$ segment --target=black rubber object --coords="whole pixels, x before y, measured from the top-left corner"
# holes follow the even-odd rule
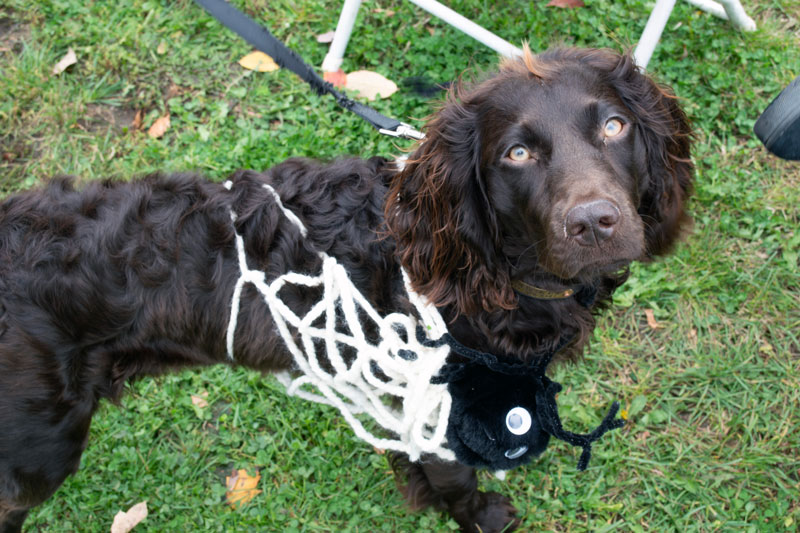
[[[768,150],[778,157],[789,160],[800,160],[800,75],[794,80],[768,106],[755,123],[754,132]]]

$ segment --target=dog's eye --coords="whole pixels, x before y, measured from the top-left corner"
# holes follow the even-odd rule
[[[623,130],[624,124],[621,120],[616,118],[613,118],[608,120],[605,124],[603,132],[604,136],[607,138],[618,136]]]
[[[524,161],[528,160],[532,158],[532,154],[525,147],[520,145],[516,145],[509,150],[507,157],[514,161]]]

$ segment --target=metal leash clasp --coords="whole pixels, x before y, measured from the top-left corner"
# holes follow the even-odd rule
[[[399,137],[416,140],[422,140],[425,138],[425,134],[415,129],[411,126],[405,123],[401,123],[395,130],[391,130],[380,128],[379,133],[394,137]]]

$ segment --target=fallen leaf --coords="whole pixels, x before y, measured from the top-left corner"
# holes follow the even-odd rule
[[[156,139],[162,137],[168,129],[170,125],[170,116],[167,114],[157,119],[149,129],[147,134],[152,138]]]
[[[203,125],[199,125],[197,129],[198,135],[201,141],[206,142],[210,137],[210,132],[207,127]]]
[[[239,469],[238,471],[234,471],[231,476],[226,477],[226,499],[229,505],[234,508],[240,507],[251,500],[262,491],[256,488],[261,478],[260,473],[256,470],[256,475],[252,477],[243,469]]]
[[[143,110],[139,109],[136,113],[132,122],[131,127],[132,130],[137,131],[142,128],[142,122],[144,114]]]
[[[156,47],[156,52],[160,55],[162,55],[166,53],[167,49],[167,44],[165,40],[161,40],[157,48]]]
[[[254,70],[260,72],[271,72],[279,69],[280,68],[270,56],[260,51],[255,51],[246,55],[239,60],[239,64],[244,68],[250,70]]]
[[[52,71],[52,75],[57,75],[61,73],[69,67],[77,62],[77,58],[75,53],[73,49],[69,48],[67,53],[65,55],[54,67]]]
[[[192,404],[200,408],[208,407],[208,400],[207,402],[208,393],[207,391],[203,391],[198,395],[191,394],[191,398]]]
[[[174,97],[182,95],[184,91],[181,87],[174,83],[170,83],[170,85],[167,90],[165,97],[167,100]]]
[[[759,347],[758,351],[766,356],[773,355],[775,354],[775,351],[772,345],[766,341],[762,341],[762,343]]]
[[[697,345],[698,337],[698,333],[696,328],[691,328],[688,333],[687,335],[687,339],[692,347],[696,347]]]
[[[659,324],[655,318],[654,313],[652,309],[645,309],[645,313],[648,325],[652,329],[658,329],[664,327],[660,324]]]
[[[584,7],[585,3],[581,0],[551,0],[547,5],[548,7],[571,8],[575,8]]]
[[[131,507],[127,512],[120,511],[115,516],[111,528],[111,533],[128,533],[138,524],[146,518],[148,513],[147,509],[146,502],[140,502]]]
[[[360,96],[364,97],[371,101],[376,99],[379,94],[383,98],[387,98],[396,92],[398,88],[394,82],[375,72],[362,70],[347,74],[345,87],[359,92]]]
[[[323,79],[328,82],[332,84],[336,87],[340,88],[345,86],[347,81],[346,75],[340,68],[339,70],[330,72],[323,72]]]
[[[330,43],[333,41],[335,33],[334,31],[330,31],[319,35],[317,35],[316,39],[318,43],[322,43],[325,44]]]

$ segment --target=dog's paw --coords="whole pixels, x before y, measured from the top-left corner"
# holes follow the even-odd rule
[[[506,533],[516,530],[520,523],[516,516],[516,510],[511,503],[510,499],[496,492],[488,492],[486,493],[480,493],[480,504],[475,514],[473,528],[466,530],[472,533]]]

